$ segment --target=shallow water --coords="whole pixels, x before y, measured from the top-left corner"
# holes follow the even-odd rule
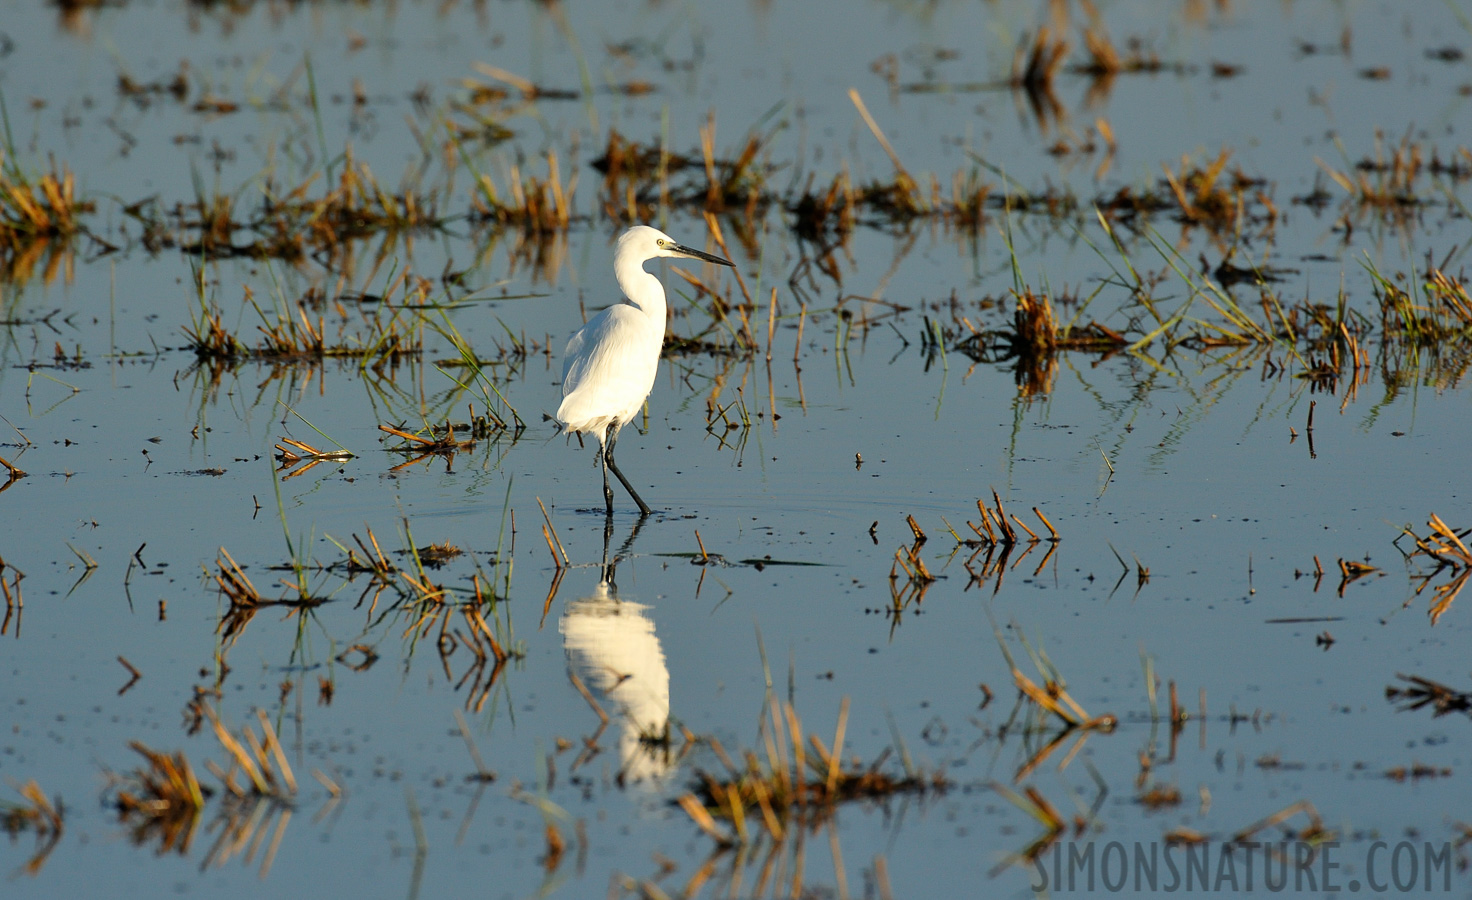
[[[1019,4],[729,4],[718,7],[134,2],[67,12],[36,6],[6,16],[0,74],[15,164],[33,176],[64,163],[96,206],[83,237],[5,273],[0,455],[29,473],[1,493],[0,555],[25,598],[4,625],[0,777],[63,799],[66,830],[52,848],[26,832],[2,846],[8,896],[309,893],[325,896],[771,894],[894,896],[1030,893],[1037,873],[1016,857],[1047,830],[1008,795],[1032,787],[1069,821],[1065,842],[1152,847],[1180,828],[1207,835],[1213,851],[1264,818],[1306,800],[1323,819],[1340,883],[1365,880],[1375,841],[1441,848],[1465,838],[1464,715],[1400,710],[1385,697],[1402,673],[1465,689],[1467,616],[1454,602],[1432,625],[1427,560],[1405,558],[1433,512],[1455,529],[1469,524],[1460,462],[1472,436],[1459,339],[1408,363],[1378,345],[1359,385],[1310,383],[1283,343],[1062,354],[1040,390],[1019,389],[1014,360],[974,361],[958,349],[963,325],[1010,326],[1013,282],[1094,299],[1079,316],[1138,337],[1151,326],[1124,283],[1128,265],[1159,276],[1155,302],[1169,313],[1222,258],[1284,270],[1275,292],[1380,317],[1371,272],[1459,272],[1468,241],[1466,176],[1422,174],[1423,205],[1393,215],[1354,206],[1331,177],[1408,140],[1452,162],[1463,147],[1468,63],[1431,52],[1469,45],[1465,16],[1447,6],[1111,4],[1101,14],[1117,46],[1135,37],[1167,70],[1100,80],[1059,74],[1059,116],[1033,114],[1025,92],[996,86],[1045,8]],[[784,210],[722,217],[730,249],[757,303],[752,327],[765,351],[767,292],[779,295],[770,355],[672,353],[619,462],[657,513],[641,523],[624,495],[606,524],[592,451],[553,428],[564,339],[613,294],[610,218],[592,167],[610,128],[696,156],[710,110],[721,156],[736,155],[749,128],[770,129],[774,184],[891,178],[893,167],[847,96],[853,86],[912,173],[972,171],[1002,192],[1071,194],[1086,202],[1070,215],[993,210],[975,232],[933,220],[860,224],[816,273]],[[385,186],[437,190],[444,229],[352,242],[350,259],[217,260],[149,244],[127,206],[153,196],[164,209],[221,190],[242,210],[341,161],[347,144]],[[946,793],[847,803],[818,827],[722,850],[672,801],[723,768],[708,739],[764,757],[762,723],[775,695],[830,745],[846,699],[846,755],[945,775]],[[186,754],[209,787],[229,758],[188,707],[198,691],[230,728],[272,720],[300,786],[289,803],[230,806],[217,792],[182,846],[120,824],[109,779],[142,763],[128,742]],[[250,342],[265,315],[315,288],[327,294],[326,325],[352,342],[403,270],[431,279],[424,355],[374,372],[354,362],[199,364],[184,338],[206,298]],[[561,90],[601,86],[589,97],[495,110],[510,139],[464,152],[505,191],[512,164],[543,178],[549,149],[578,180],[573,227],[545,242],[468,222],[471,174],[444,137],[480,61]],[[1185,155],[1203,165],[1224,148],[1278,209],[1226,234],[1159,215],[1114,248],[1086,201],[1152,186]],[[448,542],[464,552],[424,576],[463,597],[489,584],[500,599],[484,615],[511,659],[477,667],[465,618],[423,621],[399,591],[339,565],[371,530],[393,562],[421,578],[405,548]],[[408,466],[379,425],[416,428],[486,410],[485,389],[459,389],[448,332],[463,336],[526,426]],[[1119,719],[1113,733],[1077,731],[1029,767],[1060,726],[1021,702],[1003,648],[1040,682],[1029,648],[1052,662],[1083,709]],[[993,491],[1034,530],[1044,512],[1063,539],[990,552],[957,543]],[[293,596],[294,559],[316,603],[236,613],[217,587],[224,547],[265,597]],[[730,336],[681,278],[668,274],[674,335]],[[352,460],[275,473],[282,437],[353,450]],[[929,536],[915,551],[937,579],[922,589],[893,574],[897,549],[914,545],[907,515]],[[188,95],[120,95],[117,76],[164,83],[188,60]],[[675,208],[661,224],[683,242],[708,248],[706,223]],[[642,744],[630,722],[673,722],[670,746]],[[541,500],[571,563],[560,570],[542,534]],[[723,271],[685,266],[736,302],[741,292]],[[1302,813],[1254,833],[1275,841],[1310,824]],[[495,781],[478,782],[457,712]],[[1171,682],[1190,718],[1178,729],[1167,720]],[[1179,788],[1177,805],[1139,802],[1156,785]],[[611,718],[605,728],[568,673],[576,674]],[[193,111],[202,96],[238,103],[236,112]],[[1340,559],[1379,567],[1341,584]],[[549,822],[568,845],[560,860],[546,855]],[[1239,284],[1231,295],[1257,315],[1257,289]],[[1386,773],[1420,763],[1432,775],[1398,781]],[[1330,198],[1318,207],[1293,203],[1318,185]],[[1467,893],[1466,872],[1448,865],[1450,891]],[[1221,322],[1199,298],[1189,315]],[[605,90],[642,80],[650,94]]]

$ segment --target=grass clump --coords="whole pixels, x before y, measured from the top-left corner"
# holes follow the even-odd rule
[[[803,726],[792,705],[773,699],[762,725],[764,752],[746,750],[737,765],[715,738],[703,738],[724,767],[724,773],[697,771],[695,787],[676,801],[692,820],[723,847],[750,844],[765,834],[775,843],[797,830],[812,831],[831,820],[840,806],[857,801],[881,802],[896,796],[928,797],[945,793],[952,784],[941,770],[927,771],[915,766],[902,746],[903,772],[889,772],[883,768],[892,751],[887,749],[867,765],[856,760],[844,764],[842,749],[848,720],[849,700],[843,700],[831,749],[817,734],[804,735]]]
[[[327,301],[320,290],[310,290],[290,305],[279,299],[275,307],[264,307],[257,303],[250,287],[245,286],[243,301],[259,319],[253,344],[227,326],[220,306],[201,297],[194,321],[183,329],[189,347],[201,362],[231,363],[249,360],[283,363],[296,361],[317,362],[330,358],[351,359],[376,370],[423,353],[423,338],[417,314],[407,306],[382,303],[363,308],[354,316],[340,299],[332,305],[336,316],[336,333],[328,326]],[[405,303],[415,298],[423,300],[427,287],[404,282]],[[355,332],[348,329],[356,320],[362,327]]]
[[[201,785],[183,750],[170,755],[154,750],[135,740],[129,746],[144,759],[144,764],[125,775],[114,777],[115,805],[120,820],[129,826],[133,841],[138,844],[157,842],[159,853],[178,852],[181,856],[187,853],[207,798],[212,791]]]
[[[81,230],[80,215],[94,210],[92,202],[78,199],[73,174],[64,166],[58,171],[53,160],[51,171],[32,181],[12,164],[8,165],[3,149],[0,149],[0,245],[13,245],[25,238],[43,237],[54,238],[72,236]]]
[[[22,832],[31,831],[36,835],[37,848],[21,870],[34,877],[39,872],[64,833],[65,808],[58,797],[54,802],[48,798],[34,779],[15,787],[23,802],[0,801],[0,830],[9,835],[13,842]]]
[[[577,186],[577,172],[571,173],[565,184],[562,180],[557,154],[550,151],[547,155],[548,174],[545,180],[523,174],[519,166],[513,164],[510,169],[508,197],[503,198],[488,174],[478,174],[476,182],[476,192],[472,198],[472,217],[479,222],[490,221],[519,228],[532,235],[548,234],[567,230],[573,220],[571,200]]]
[[[1432,587],[1432,599],[1428,612],[1432,626],[1448,610],[1472,575],[1472,553],[1463,541],[1472,533],[1472,529],[1455,530],[1433,512],[1428,519],[1428,532],[1423,538],[1407,527],[1401,536],[1409,536],[1415,544],[1415,550],[1406,555],[1408,560],[1424,560],[1433,565],[1433,570],[1412,576],[1412,582],[1419,582],[1410,601],[1421,595],[1428,586]],[[1437,583],[1437,579],[1444,574],[1449,575],[1448,580]]]

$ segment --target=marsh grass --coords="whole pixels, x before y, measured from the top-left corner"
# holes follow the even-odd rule
[[[391,584],[398,569],[386,556],[371,528],[366,528],[367,542],[353,533],[352,539],[358,550],[362,551],[363,557],[359,558],[354,550],[330,538],[346,555],[343,566],[350,574],[362,572],[370,573],[377,580],[386,585]]]
[[[810,173],[801,194],[788,204],[788,212],[793,216],[795,232],[801,239],[822,244],[833,238],[841,239],[853,230],[856,223],[857,195],[846,167],[833,177],[826,188],[813,189],[815,175]]]
[[[172,246],[193,257],[208,259],[238,257],[298,262],[313,255],[340,261],[349,255],[351,243],[374,235],[403,236],[440,229],[445,221],[438,210],[447,187],[425,189],[411,178],[395,191],[385,187],[366,164],[356,161],[350,144],[343,152],[339,175],[322,190],[314,187],[325,175],[316,171],[292,188],[277,184],[275,171],[268,170],[257,184],[249,183],[233,191],[207,190],[197,183],[193,200],[167,207],[150,199],[122,207],[125,214],[140,223],[143,245],[153,253]],[[259,192],[260,203],[246,209],[242,197]]]
[[[297,477],[326,462],[342,462],[353,458],[354,454],[345,449],[329,450],[322,450],[305,442],[290,438],[281,438],[282,443],[275,445],[278,460],[282,464],[277,470],[278,474],[293,469],[297,464],[305,461],[305,465],[289,473],[286,478]]]
[[[1458,690],[1434,680],[1419,676],[1410,676],[1398,673],[1396,677],[1403,683],[1399,686],[1393,685],[1386,687],[1385,694],[1388,701],[1399,704],[1399,711],[1413,711],[1430,706],[1435,717],[1456,713],[1472,715],[1472,692]]]
[[[50,170],[37,178],[31,178],[22,173],[0,147],[0,247],[11,248],[35,238],[64,238],[77,234],[81,229],[80,216],[95,210],[95,203],[78,198],[74,174],[63,165],[59,169],[53,159]]]
[[[1040,26],[1030,39],[1024,36],[1017,45],[1012,63],[1009,85],[1025,97],[1040,128],[1045,132],[1065,116],[1065,108],[1056,93],[1056,77],[1063,70],[1069,48],[1068,42],[1047,26]]]
[[[1147,224],[1143,235],[1165,265],[1158,273],[1146,273],[1129,253],[1110,219],[1101,208],[1096,217],[1118,253],[1118,263],[1095,246],[1115,273],[1087,295],[1042,291],[1028,286],[1013,254],[1014,283],[1009,319],[996,321],[997,313],[1007,314],[1009,303],[989,296],[935,307],[950,313],[939,332],[948,346],[978,363],[1013,362],[1020,395],[1028,398],[1049,393],[1061,351],[1137,354],[1151,347],[1209,352],[1219,348],[1261,348],[1269,352],[1264,364],[1270,374],[1290,372],[1313,390],[1343,395],[1342,411],[1377,370],[1392,394],[1419,377],[1443,387],[1457,384],[1472,364],[1472,298],[1465,273],[1449,273],[1450,254],[1438,265],[1429,256],[1422,272],[1388,274],[1365,262],[1380,310],[1375,318],[1356,308],[1343,288],[1329,301],[1283,298],[1275,284],[1289,271],[1246,260],[1248,267],[1233,264],[1234,249],[1213,266],[1204,258],[1194,266]],[[1120,289],[1128,290],[1131,299],[1112,315],[1128,319],[1122,326],[1085,318],[1094,300]],[[1186,290],[1169,310],[1160,292],[1173,278]]]
[[[229,327],[217,302],[200,293],[191,324],[182,327],[188,347],[201,363],[230,364],[251,360],[283,365],[297,362],[311,364],[334,358],[355,360],[362,367],[380,374],[405,359],[420,356],[424,352],[423,315],[408,304],[360,304],[356,315],[350,312],[340,297],[333,305],[335,323],[329,324],[327,316],[328,305],[320,290],[310,290],[291,304],[274,293],[275,304],[265,307],[257,302],[253,289],[243,285],[243,304],[258,321],[251,341]],[[424,296],[428,288],[420,283],[402,283],[408,299]]]
[[[0,146],[0,284],[11,283],[24,284],[34,277],[37,267],[41,267],[43,281],[49,285],[64,267],[66,283],[72,283],[76,255],[74,238],[85,232],[81,218],[95,209],[95,204],[78,196],[75,177],[68,168],[51,161],[49,171],[37,177],[30,177],[14,164],[13,154]],[[102,241],[96,242],[104,247],[112,247]]]
[[[1452,340],[1465,341],[1472,337],[1472,298],[1469,294],[1465,275],[1449,276],[1440,268],[1428,264],[1426,273],[1412,285],[1407,285],[1404,278],[1394,279],[1382,273],[1372,264],[1367,263],[1366,267],[1378,292],[1381,331],[1386,340],[1398,340],[1426,347],[1436,346]]]
[[[20,870],[31,876],[38,874],[64,834],[66,809],[59,797],[54,801],[47,797],[36,781],[32,780],[14,786],[22,802],[0,800],[0,829],[14,841],[24,832],[33,832],[36,837],[36,850]]]
[[[1432,588],[1431,600],[1428,612],[1433,627],[1448,610],[1472,576],[1472,553],[1463,541],[1472,533],[1472,529],[1456,530],[1449,526],[1433,512],[1427,522],[1428,532],[1423,538],[1407,527],[1400,536],[1409,536],[1416,548],[1407,555],[1407,562],[1424,560],[1434,565],[1431,571],[1412,574],[1410,579],[1417,588],[1406,602],[1407,606],[1428,588]],[[1448,579],[1437,583],[1441,575],[1447,575]]]
[[[750,222],[780,199],[768,183],[778,167],[770,161],[770,147],[776,134],[787,126],[780,118],[767,131],[762,130],[783,107],[778,103],[754,124],[735,151],[724,155],[718,151],[716,118],[713,111],[699,128],[700,147],[685,154],[669,150],[666,141],[644,144],[630,140],[615,129],[611,129],[602,154],[590,163],[602,175],[599,202],[604,217],[616,222],[637,222],[653,220],[670,208],[727,215]]]
[[[1316,160],[1321,168],[1347,195],[1350,202],[1359,210],[1370,209],[1392,214],[1422,205],[1427,201],[1418,194],[1417,183],[1421,176],[1430,172],[1426,151],[1422,144],[1413,141],[1409,133],[1387,153],[1383,133],[1376,131],[1374,156],[1361,159],[1348,171],[1336,170],[1321,160]],[[1457,168],[1448,169],[1441,163],[1437,171],[1457,173]]]
[[[1125,185],[1089,198],[1053,186],[1036,192],[1012,183],[1004,193],[973,164],[946,174],[914,174],[905,167],[856,89],[853,104],[893,165],[892,175],[856,184],[847,161],[831,176],[810,172],[782,188],[772,183],[774,174],[794,164],[773,160],[775,138],[788,125],[775,106],[728,153],[718,153],[713,116],[700,127],[700,146],[682,154],[669,149],[666,139],[641,144],[610,128],[602,154],[590,163],[602,178],[597,213],[612,222],[649,221],[675,208],[722,214],[745,236],[769,207],[782,207],[798,237],[824,245],[841,239],[859,225],[892,230],[922,219],[973,234],[986,223],[991,210],[1008,210],[1065,222],[1091,207],[1131,228],[1167,212],[1185,227],[1206,227],[1219,243],[1269,236],[1281,217],[1266,180],[1227,166],[1232,152],[1224,148],[1214,157],[1162,166],[1164,178],[1154,186]],[[293,186],[281,184],[273,165],[252,181],[229,190],[196,188],[189,202],[119,201],[122,213],[142,226],[141,243],[153,253],[170,246],[205,259],[228,257],[287,260],[295,264],[322,258],[343,267],[354,255],[354,245],[369,236],[384,236],[381,258],[399,238],[438,231],[462,216],[479,229],[516,232],[519,252],[545,265],[551,238],[594,216],[579,216],[575,204],[579,165],[562,161],[556,149],[545,152],[546,177],[532,175],[513,162],[500,183],[479,170],[459,134],[451,128],[444,179],[432,185],[416,170],[391,189],[347,145],[326,171],[315,171]],[[13,281],[29,279],[39,267],[48,280],[74,260],[67,237],[90,233],[81,221],[96,205],[77,196],[76,179],[64,165],[34,179],[22,174],[8,157],[0,157],[0,268]],[[1435,193],[1472,177],[1472,152],[1462,146],[1446,156],[1409,136],[1391,148],[1378,138],[1373,156],[1337,169],[1319,160],[1321,170],[1346,192],[1350,211],[1373,209],[1404,213],[1435,204]],[[1068,44],[1043,27],[1020,48],[1011,86],[1028,97],[1045,121],[1062,111],[1052,93]],[[1171,68],[1137,48],[1122,56],[1102,32],[1090,26],[1084,33],[1090,61],[1074,69],[1106,81],[1117,73]],[[457,158],[473,175],[468,207],[450,210]],[[1101,118],[1094,126],[1112,158],[1114,131]],[[1327,201],[1318,192],[1295,200],[1317,207]],[[93,236],[104,252],[119,249]],[[548,92],[531,90],[532,101]]]
[[[545,179],[523,174],[519,165],[512,164],[507,179],[508,187],[503,198],[489,174],[474,173],[476,190],[472,197],[472,220],[478,222],[493,222],[502,226],[513,226],[532,236],[566,231],[574,219],[572,199],[577,187],[577,173],[573,170],[565,184],[561,176],[558,156],[555,151],[549,151],[546,156],[548,174]]]
[[[203,866],[220,865],[237,854],[249,860],[262,853],[261,874],[266,875],[283,838],[297,794],[297,782],[273,726],[263,710],[258,710],[259,734],[247,725],[237,735],[224,726],[212,707],[202,702],[197,707],[230,762],[223,768],[210,759],[205,766],[219,781],[219,789],[203,785],[183,750],[171,754],[157,751],[140,742],[130,742],[130,747],[144,760],[142,765],[127,773],[107,773],[111,804],[135,845],[153,844],[159,853],[187,855],[200,831],[204,811],[218,794],[216,817],[209,828],[220,833],[205,855]]]
[[[1109,35],[1097,10],[1092,3],[1086,0],[1082,5],[1088,21],[1080,28],[1086,59],[1070,67],[1071,71],[1091,77],[1097,83],[1090,86],[1090,101],[1097,101],[1103,98],[1109,90],[1108,81],[1119,75],[1141,73],[1150,74],[1168,71],[1185,75],[1191,68],[1183,63],[1165,63],[1154,53],[1147,50],[1139,38],[1131,38],[1126,43],[1126,50],[1122,55]]]
[[[4,620],[0,625],[0,635],[10,634],[13,620],[15,629],[14,636],[19,639],[24,602],[20,583],[25,576],[23,572],[0,557],[0,594],[4,597],[6,608]]]
[[[213,790],[202,785],[183,751],[170,754],[157,751],[135,740],[128,745],[145,761],[143,765],[126,774],[110,776],[113,804],[121,821],[129,826],[130,835],[135,844],[156,843],[159,853],[176,852],[183,856],[188,853],[199,822],[199,816]]]
[[[392,610],[404,625],[401,637],[407,641],[411,656],[419,642],[432,637],[445,677],[457,689],[466,688],[465,709],[480,712],[498,683],[508,661],[523,656],[521,649],[514,645],[508,621],[504,622],[496,615],[497,604],[495,594],[483,585],[479,573],[472,577],[473,596],[464,600],[429,579],[416,551],[417,572],[400,571],[399,575],[408,589]],[[459,679],[454,678],[452,665],[455,654],[463,648],[471,659]],[[486,620],[487,613],[493,616],[492,623]],[[457,618],[465,627],[456,626]]]
[[[1237,217],[1245,212],[1252,201],[1247,193],[1249,189],[1262,186],[1262,181],[1247,176],[1239,169],[1227,179],[1223,179],[1231,153],[1223,148],[1213,160],[1204,164],[1194,163],[1188,158],[1183,158],[1177,170],[1173,171],[1167,166],[1162,166],[1167,184],[1177,204],[1179,217],[1186,223],[1207,225],[1214,228],[1221,229],[1231,225]]]
[[[846,698],[841,705],[831,748],[816,734],[804,734],[803,725],[792,705],[772,698],[761,724],[760,749],[743,751],[735,762],[715,737],[695,739],[708,746],[724,770],[716,773],[696,769],[694,789],[675,800],[695,824],[722,847],[753,844],[763,836],[778,845],[794,833],[812,832],[830,822],[841,806],[851,803],[880,803],[895,797],[927,798],[944,794],[953,785],[941,769],[927,771],[915,764],[902,744],[898,751],[903,770],[894,772],[884,769],[895,748],[887,749],[866,765],[857,759],[844,764],[843,751],[849,704]]]

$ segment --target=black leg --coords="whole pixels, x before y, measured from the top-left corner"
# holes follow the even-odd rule
[[[603,555],[602,560],[604,575],[604,579],[608,584],[611,590],[616,594],[615,573],[617,559],[610,563],[609,557],[609,545],[614,529],[613,519],[611,512],[605,518],[603,537]]]
[[[599,457],[603,478],[603,491],[606,504],[606,513],[610,518],[613,514],[613,494],[608,479],[608,470],[610,458],[606,446],[600,446]]]
[[[649,515],[651,511],[618,468],[615,462],[613,454],[616,438],[617,424],[609,424],[603,447],[603,458],[605,466],[605,497],[610,515],[612,511],[612,492],[607,483],[607,470],[612,470],[615,475],[636,503],[642,515]]]

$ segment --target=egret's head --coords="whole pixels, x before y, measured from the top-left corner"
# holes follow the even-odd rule
[[[731,261],[681,244],[660,230],[644,225],[637,225],[630,228],[621,235],[617,243],[616,260],[635,259],[641,262],[653,258],[660,257],[697,259],[725,266],[735,266]]]

